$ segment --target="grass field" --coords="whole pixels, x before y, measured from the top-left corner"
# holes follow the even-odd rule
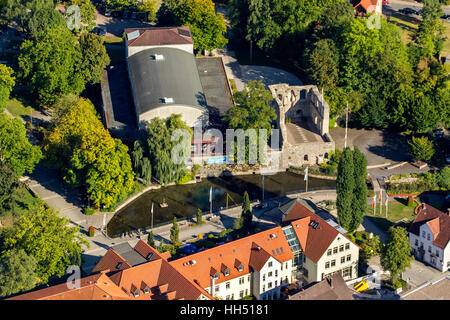
[[[402,39],[405,44],[412,41],[412,35],[416,32],[421,21],[421,18],[417,18],[410,16],[393,13],[390,17],[389,22],[393,23],[400,27],[403,31],[402,35]],[[445,35],[447,38],[444,44],[441,54],[443,57],[450,53],[450,23],[443,22],[445,29]]]
[[[375,215],[371,205],[367,212],[367,215],[377,226],[386,231],[393,225],[398,222],[402,222],[402,225],[407,223],[413,220],[415,216],[414,213],[414,207],[407,207],[407,199],[395,199],[388,202],[388,211],[386,216],[386,209],[383,203],[380,214],[380,206],[377,202],[376,211]]]
[[[30,115],[34,110],[32,107],[28,106],[24,106],[24,104],[20,101],[15,98],[8,100],[7,107],[8,111],[16,117],[22,117],[20,116]]]

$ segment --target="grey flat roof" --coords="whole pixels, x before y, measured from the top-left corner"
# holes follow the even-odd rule
[[[206,100],[197,70],[197,66],[193,55],[185,51],[175,48],[159,47],[142,51],[133,55],[128,58],[128,64],[130,73],[132,88],[138,115],[141,115],[151,110],[160,107],[169,105],[163,103],[162,98],[166,97],[174,100],[173,105],[186,105],[203,109],[206,107]],[[164,60],[154,60],[153,55],[163,55]]]
[[[211,119],[217,122],[233,105],[232,99],[227,77],[223,65],[221,57],[202,57],[200,58],[196,58],[197,67],[201,82],[206,98],[210,115],[210,119],[216,117],[218,119]]]
[[[111,248],[115,251],[121,256],[132,266],[138,265],[146,262],[148,261],[137,252],[134,249],[128,242],[124,242],[126,243],[119,244]]]

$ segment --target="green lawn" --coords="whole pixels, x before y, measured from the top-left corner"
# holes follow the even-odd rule
[[[115,36],[105,36],[106,37],[103,37],[105,45],[106,44],[123,44],[123,38]]]
[[[372,206],[370,206],[367,212],[367,215],[370,219],[373,222],[379,227],[386,231],[390,228],[389,227],[402,220],[404,221],[399,225],[403,225],[413,220],[415,216],[414,213],[414,207],[408,207],[406,204],[408,199],[395,199],[388,202],[388,211],[386,216],[386,209],[384,205],[382,206],[380,215],[380,206],[377,202],[376,211],[375,215]]]
[[[402,31],[403,29],[402,38],[405,44],[406,44],[412,41],[412,37],[418,28],[418,26],[421,21],[421,17],[417,18],[405,15],[397,14],[392,14],[389,21],[399,26]],[[450,53],[450,28],[449,23],[443,22],[445,29],[445,35],[447,38],[444,44],[441,54],[443,57]]]
[[[15,98],[8,100],[7,106],[7,110],[16,117],[22,117],[20,116],[30,115],[34,110],[32,107],[28,106],[24,106],[24,104],[20,101]]]

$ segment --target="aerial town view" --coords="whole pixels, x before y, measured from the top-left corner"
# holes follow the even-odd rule
[[[164,305],[164,310],[189,319],[199,315],[218,319],[220,314],[275,317],[269,307],[299,305],[305,301],[364,300],[450,300],[450,0],[0,0],[0,301],[5,304],[28,300],[177,300]]]

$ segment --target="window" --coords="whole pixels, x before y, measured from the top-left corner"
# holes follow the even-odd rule
[[[346,250],[350,249],[350,245],[351,244],[347,243],[345,245],[345,250]]]
[[[338,251],[338,247],[334,247],[333,250],[333,254],[336,254]]]
[[[262,290],[264,293],[265,291],[265,285],[263,285]]]
[[[350,277],[351,277],[352,273],[352,269],[353,268],[350,267],[346,268],[342,270],[342,274],[343,278]]]
[[[240,277],[242,278],[239,278],[239,284],[244,284],[244,277]]]
[[[283,269],[283,263],[281,263],[281,272]]]
[[[415,239],[415,246],[418,246],[418,241],[419,240]]]
[[[226,289],[229,289],[230,287],[230,282],[226,282]]]
[[[268,267],[272,267],[273,263],[271,262],[269,262]]]
[[[252,281],[251,280],[251,275],[249,273],[248,278],[248,282]]]
[[[331,267],[334,267],[336,264],[336,260],[332,260],[331,263]]]
[[[436,256],[439,257],[439,252],[440,251],[436,250]]]
[[[268,289],[271,289],[272,287],[272,282],[269,282],[268,285]]]
[[[271,272],[269,272],[268,275],[268,277],[272,277],[273,273]]]
[[[427,240],[430,240],[430,235],[431,234],[427,233]]]
[[[428,246],[428,252],[431,253],[431,246]]]
[[[240,291],[239,295],[241,299],[242,298],[244,297],[244,291],[242,291],[244,290]]]
[[[339,248],[339,252],[345,251],[344,250],[344,245],[341,245]]]
[[[226,300],[230,300],[230,295],[227,295],[226,298]]]
[[[230,270],[228,269],[227,268],[224,272],[224,276],[228,276],[230,274]]]
[[[330,249],[328,249],[327,254],[329,257],[332,253],[332,250]]]
[[[275,277],[278,277],[278,270],[275,270]]]
[[[220,286],[218,284],[215,288],[215,292],[218,292],[220,290]]]
[[[275,282],[275,288],[278,284],[277,279]]]
[[[325,263],[325,267],[327,270],[330,266],[330,263],[328,262]]]
[[[242,265],[241,263],[238,268],[239,273],[240,272],[243,271],[244,267],[243,263]]]
[[[265,281],[266,278],[264,273],[263,276],[262,281]]]
[[[422,231],[422,237],[425,238],[425,231]]]
[[[341,264],[344,263],[345,263],[345,257],[343,257],[345,256],[341,257]]]
[[[308,161],[308,155],[304,155],[304,161]]]
[[[346,260],[346,261],[350,261],[351,259],[351,255],[347,255]]]
[[[248,289],[245,289],[245,296],[248,296]]]

